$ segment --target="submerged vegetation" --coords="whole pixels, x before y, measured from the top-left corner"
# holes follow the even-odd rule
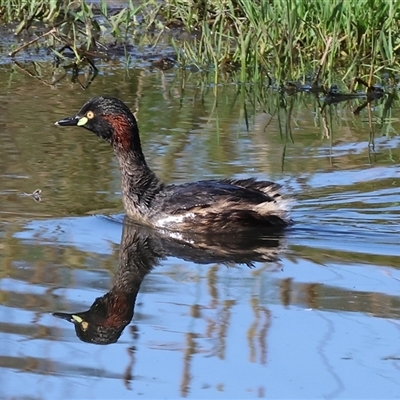
[[[400,0],[217,0],[161,0],[127,1],[123,6],[117,7],[104,0],[98,2],[59,0],[18,0],[10,1],[0,0],[0,22],[11,24],[16,34],[28,32],[31,36],[22,47],[15,47],[10,55],[14,56],[21,50],[31,46],[47,46],[61,58],[66,47],[72,50],[78,63],[83,59],[109,56],[116,48],[125,49],[123,54],[128,58],[133,45],[145,44],[155,46],[162,42],[170,46],[174,54],[173,61],[182,67],[194,66],[199,70],[213,72],[217,81],[220,70],[234,72],[242,82],[276,80],[281,83],[290,80],[307,80],[319,68],[328,73],[328,80],[339,68],[343,78],[364,75],[371,84],[374,75],[383,71],[390,73],[398,67],[397,55],[400,49]]]

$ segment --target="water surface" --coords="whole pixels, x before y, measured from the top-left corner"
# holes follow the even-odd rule
[[[353,112],[362,100],[330,106],[322,113],[314,97],[303,93],[289,95],[265,88],[263,104],[241,93],[237,84],[201,86],[199,77],[174,70],[162,72],[147,68],[124,70],[103,65],[97,78],[86,90],[66,79],[51,87],[52,66],[43,62],[39,81],[11,63],[0,66],[0,131],[1,223],[0,262],[0,398],[230,398],[396,398],[400,396],[399,295],[400,215],[399,163],[400,147],[397,99],[388,112],[385,98],[355,116]],[[83,129],[62,129],[53,125],[54,121],[76,112],[89,97],[100,94],[114,95],[124,100],[138,116],[144,150],[150,167],[166,182],[184,182],[196,179],[251,176],[279,181],[294,200],[293,218],[296,224],[274,243],[268,261],[254,261],[252,269],[243,263],[208,257],[208,252],[183,249],[150,235],[156,257],[143,277],[136,299],[133,318],[113,345],[97,345],[79,340],[71,323],[51,316],[52,312],[78,312],[88,310],[96,299],[109,292],[118,278],[120,242],[124,225],[117,164],[109,145]],[[43,191],[40,203],[26,195],[39,188]],[[220,243],[206,243],[204,248],[224,249]],[[130,235],[147,235],[136,226]]]

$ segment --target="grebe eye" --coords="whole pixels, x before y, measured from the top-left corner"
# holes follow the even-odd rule
[[[86,115],[87,118],[89,119],[93,119],[94,117],[94,113],[92,111],[88,111]]]

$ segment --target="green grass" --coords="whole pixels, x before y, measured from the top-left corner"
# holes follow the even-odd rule
[[[285,1],[277,0],[265,1],[229,0],[209,2],[193,2],[193,7],[189,7],[190,2],[186,0],[170,0],[165,8],[169,18],[182,20],[188,30],[195,26],[202,32],[197,38],[184,44],[183,57],[188,57],[201,68],[217,67],[223,65],[226,59],[240,66],[240,76],[243,81],[258,81],[261,76],[269,75],[282,80],[304,78],[307,73],[315,70],[325,49],[328,38],[332,37],[332,43],[324,70],[333,71],[340,67],[346,76],[364,67],[372,67],[394,69],[398,66],[395,58],[400,46],[399,32],[400,28],[397,22],[400,18],[400,2],[396,0],[289,0]]]
[[[0,21],[7,23],[20,21],[14,31],[19,34],[39,21],[58,30],[44,39],[49,46],[49,40],[68,45],[73,48],[79,60],[82,50],[98,49],[101,43],[106,47],[113,42],[121,45],[136,43],[144,36],[155,45],[161,40],[167,41],[176,52],[180,67],[195,65],[199,70],[213,73],[216,81],[220,80],[220,70],[235,74],[235,78],[243,82],[262,82],[275,80],[279,83],[289,80],[307,80],[317,69],[323,54],[327,50],[327,56],[322,66],[322,76],[324,80],[332,81],[332,75],[340,71],[344,79],[358,75],[366,77],[371,81],[381,70],[392,72],[399,67],[397,58],[400,48],[400,0],[185,0],[168,0],[161,2],[153,0],[130,1],[121,9],[110,9],[105,0],[95,4],[86,1],[0,0]],[[331,37],[331,44],[328,50],[326,46]]]

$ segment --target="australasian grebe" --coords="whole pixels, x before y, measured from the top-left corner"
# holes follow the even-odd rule
[[[279,230],[291,224],[288,200],[283,199],[279,191],[281,186],[273,182],[251,179],[237,179],[205,180],[177,185],[168,185],[161,182],[147,165],[142,151],[137,123],[130,109],[120,100],[111,97],[99,96],[87,101],[76,115],[57,121],[55,125],[66,126],[79,126],[88,129],[111,144],[118,158],[122,177],[122,197],[125,210],[128,216],[140,222],[154,227],[175,231],[205,233],[234,233],[251,229],[268,228]]]

